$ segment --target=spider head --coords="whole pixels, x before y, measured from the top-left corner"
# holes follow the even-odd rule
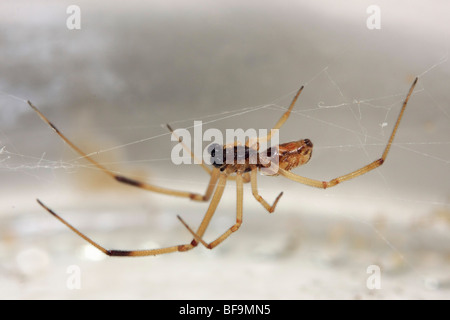
[[[211,165],[212,165],[217,168],[221,168],[224,167],[225,161],[224,156],[225,158],[224,150],[223,146],[216,143],[215,144],[211,144],[208,148],[208,152],[209,152],[211,156],[211,161],[210,159]]]
[[[213,166],[221,169],[219,170],[224,171],[227,165],[231,165],[246,164],[249,160],[250,155],[252,154],[251,151],[254,151],[256,156],[256,150],[251,149],[247,146],[243,146],[237,145],[228,147],[217,144],[212,144],[208,147],[208,151],[212,157],[210,161]]]

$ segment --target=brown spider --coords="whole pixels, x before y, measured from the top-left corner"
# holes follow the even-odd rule
[[[27,102],[33,109],[69,146],[99,169],[119,182],[147,190],[168,195],[189,198],[196,201],[207,201],[211,198],[209,206],[197,231],[192,230],[178,215],[178,218],[189,231],[194,238],[190,243],[157,249],[141,250],[108,250],[95,242],[78,230],[37,199],[39,204],[78,235],[104,253],[109,256],[143,256],[156,255],[179,251],[187,251],[202,243],[206,248],[213,249],[241,227],[243,214],[243,183],[250,182],[253,196],[269,213],[273,212],[283,192],[279,194],[271,206],[259,195],[257,185],[257,171],[266,167],[260,160],[258,152],[259,148],[259,142],[270,140],[272,132],[266,136],[257,139],[255,143],[250,145],[248,140],[245,146],[229,145],[218,148],[210,149],[213,166],[212,170],[202,162],[201,167],[210,174],[210,180],[204,195],[188,192],[168,189],[146,183],[123,176],[114,173],[93,159],[75,145],[67,138],[29,101]],[[388,142],[381,157],[367,165],[342,176],[326,181],[321,181],[300,176],[289,171],[294,168],[308,162],[311,156],[313,145],[309,139],[302,140],[281,144],[266,151],[269,156],[276,154],[278,158],[277,170],[273,175],[281,175],[291,180],[310,186],[323,189],[335,186],[341,182],[355,178],[376,168],[383,164],[390,149],[409,99],[418,80],[416,77],[410,88],[402,107]],[[237,201],[236,214],[236,223],[214,241],[206,243],[202,238],[223,195],[227,180],[235,180]],[[288,118],[298,97],[303,89],[303,85],[296,94],[290,106],[272,129],[279,129]],[[216,150],[221,150],[225,154],[231,151],[234,155],[234,163],[225,163],[225,161],[217,161]],[[258,155],[258,160],[254,163],[249,161],[249,151],[255,151]],[[243,163],[237,160],[238,148],[245,148]],[[187,146],[183,145],[190,153],[194,156]],[[172,129],[168,126],[169,130],[173,133]]]

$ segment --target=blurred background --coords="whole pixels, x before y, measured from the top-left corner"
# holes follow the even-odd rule
[[[0,299],[417,299],[450,299],[450,181],[449,24],[450,4],[444,0],[424,1],[204,1],[130,1],[120,4],[103,1],[78,1],[80,29],[71,29],[74,11],[68,10],[73,1],[1,1],[0,14]],[[102,255],[37,205],[36,197],[107,249],[152,249],[191,242],[191,236],[176,218],[178,213],[194,228],[199,224],[209,204],[169,197],[118,184],[78,156],[25,103],[30,99],[69,138],[98,161],[115,172],[161,186],[203,193],[209,177],[198,165],[173,165],[170,156],[174,144],[163,124],[169,123],[175,128],[192,128],[194,121],[203,121],[203,129],[268,129],[276,123],[301,85],[306,86],[291,116],[280,132],[280,142],[309,138],[315,144],[312,160],[294,173],[325,181],[349,172],[380,157],[409,87],[417,75],[419,80],[385,164],[373,172],[330,189],[318,190],[278,177],[258,176],[259,192],[270,204],[281,191],[285,191],[274,214],[270,214],[253,198],[249,184],[245,186],[243,227],[212,251],[199,247],[192,251],[145,258],[110,258]],[[204,239],[211,242],[235,222],[235,185],[230,181]]]

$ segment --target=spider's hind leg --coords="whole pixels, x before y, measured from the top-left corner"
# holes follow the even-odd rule
[[[412,84],[404,101],[391,134],[391,135],[383,153],[380,158],[362,167],[351,172],[328,181],[322,181],[308,178],[297,175],[287,170],[280,168],[278,172],[285,177],[291,180],[307,185],[318,188],[322,188],[324,189],[336,186],[340,183],[346,181],[353,179],[371,171],[381,166],[385,161],[389,152],[396,134],[407,105],[419,78],[415,78],[414,82]]]
[[[248,147],[252,147],[256,145],[256,150],[259,150],[259,146],[260,142],[266,142],[271,140],[273,131],[272,130],[276,130],[280,129],[287,120],[288,119],[295,104],[299,96],[303,90],[305,86],[301,86],[301,87],[297,92],[292,101],[288,109],[281,117],[271,130],[270,132],[267,136],[254,139],[249,139],[246,144]]]

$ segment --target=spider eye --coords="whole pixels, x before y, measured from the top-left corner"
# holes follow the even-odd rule
[[[208,149],[208,153],[210,153],[211,157],[215,157],[215,154],[219,152],[222,148],[219,144],[215,143],[210,145],[209,144],[207,151]]]
[[[216,144],[211,144],[207,149],[211,156],[211,164],[216,167],[221,167],[224,162],[223,155],[223,148],[221,145],[214,143]]]

